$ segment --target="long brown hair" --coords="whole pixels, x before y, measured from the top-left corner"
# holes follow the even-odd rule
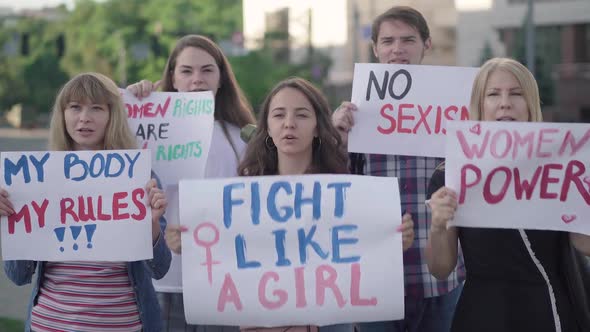
[[[285,88],[293,88],[304,94],[313,107],[317,121],[317,130],[318,138],[314,139],[312,161],[309,173],[347,173],[347,156],[342,146],[340,135],[332,125],[329,105],[324,95],[311,83],[301,78],[293,77],[282,81],[275,86],[267,96],[262,105],[256,132],[249,142],[244,158],[238,169],[238,174],[243,176],[278,175],[278,155],[276,147],[271,147],[266,145],[267,134],[269,129],[267,120],[271,101],[278,92]]]
[[[74,142],[66,130],[64,112],[69,102],[88,102],[108,105],[110,114],[104,138],[103,149],[107,150],[120,149],[133,149],[137,148],[136,140],[128,124],[126,111],[118,88],[112,80],[105,76],[98,73],[90,72],[77,75],[65,84],[57,95],[51,117],[49,135],[49,146],[50,150],[61,151],[69,151],[74,150]]]
[[[255,121],[251,106],[238,84],[231,67],[226,57],[218,46],[212,40],[200,35],[186,35],[178,40],[168,59],[163,73],[162,90],[169,92],[177,92],[173,85],[173,77],[178,55],[187,47],[191,47],[198,48],[203,50],[213,57],[220,71],[220,78],[219,87],[215,96],[215,108],[214,117],[221,125],[225,135],[237,156],[237,152],[234,143],[229,134],[227,129],[226,122],[241,128],[248,124],[253,124]]]

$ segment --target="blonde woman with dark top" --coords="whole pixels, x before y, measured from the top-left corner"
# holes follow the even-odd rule
[[[466,271],[466,282],[455,311],[451,331],[498,331],[511,332],[530,331],[541,332],[590,331],[590,312],[588,308],[588,286],[581,279],[582,255],[590,255],[590,236],[580,234],[554,231],[453,227],[447,228],[447,223],[452,220],[457,207],[457,194],[444,185],[444,163],[433,174],[429,190],[432,219],[426,252],[429,269],[436,278],[444,279],[457,263],[457,256],[460,243],[465,261]],[[496,58],[488,61],[481,68],[474,81],[470,106],[470,119],[486,121],[507,121],[540,122],[542,118],[537,84],[533,76],[522,64],[508,58]]]

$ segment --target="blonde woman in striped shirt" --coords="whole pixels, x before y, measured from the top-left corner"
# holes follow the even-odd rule
[[[164,277],[169,268],[171,256],[164,240],[165,220],[162,216],[167,205],[167,200],[162,190],[158,188],[156,179],[151,179],[146,187],[152,212],[152,228],[153,260],[126,262],[60,262],[4,261],[6,275],[17,285],[33,283],[33,289],[25,331],[111,331],[160,331],[162,327],[159,307],[151,279]],[[113,81],[103,75],[95,73],[79,74],[64,85],[57,97],[52,115],[50,131],[50,149],[59,151],[129,149],[136,148],[135,139],[128,126],[124,106],[117,87]],[[14,211],[6,191],[0,188],[0,215],[11,215]]]

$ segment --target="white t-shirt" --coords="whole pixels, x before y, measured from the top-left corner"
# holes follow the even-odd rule
[[[205,178],[216,178],[233,177],[237,176],[238,161],[230,143],[227,138],[219,122],[215,120],[214,125],[212,139],[205,171]],[[240,160],[243,156],[246,148],[246,143],[240,138],[240,128],[226,122],[226,127],[239,156]]]

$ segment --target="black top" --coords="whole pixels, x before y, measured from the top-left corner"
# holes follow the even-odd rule
[[[566,275],[567,266],[563,258],[564,248],[570,248],[568,233],[554,231],[478,228],[458,227],[458,234],[466,269],[466,282],[456,309],[451,331],[548,331],[582,331],[583,321],[575,314],[578,307],[573,296]],[[429,187],[428,197],[444,184],[444,171],[438,170],[432,176]]]

